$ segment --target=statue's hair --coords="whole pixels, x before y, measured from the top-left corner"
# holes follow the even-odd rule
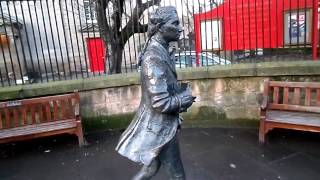
[[[177,11],[175,7],[171,6],[167,6],[163,7],[160,7],[156,9],[151,13],[149,17],[148,30],[148,37],[152,37],[155,33],[156,34],[160,27],[167,22],[171,18],[173,14],[177,14]]]
[[[142,58],[144,55],[145,51],[149,44],[149,42],[152,36],[156,34],[161,26],[167,22],[169,21],[172,16],[172,15],[177,14],[177,11],[175,7],[171,6],[166,6],[164,7],[160,7],[156,9],[151,13],[149,17],[148,30],[148,39],[144,47],[139,56],[138,60],[138,64],[140,67],[142,62]]]

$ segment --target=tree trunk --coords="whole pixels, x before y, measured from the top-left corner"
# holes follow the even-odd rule
[[[147,24],[140,24],[139,20],[145,10],[150,7],[154,5],[159,5],[161,0],[148,0],[142,4],[142,0],[137,0],[137,5],[132,11],[131,17],[127,23],[126,27],[121,28],[122,19],[121,18],[125,10],[125,5],[124,0],[95,0],[96,6],[97,19],[99,27],[100,35],[104,42],[105,46],[105,64],[109,67],[108,72],[110,74],[121,73],[122,58],[122,54],[124,50],[124,46],[131,36],[135,33],[143,33],[147,31]],[[112,5],[113,8],[112,15],[108,15],[108,20],[106,14],[107,9],[109,14],[109,5]]]
[[[116,44],[112,44],[110,50],[111,48],[111,53],[109,50],[109,54],[113,54],[109,57],[108,61],[110,62],[110,73],[112,74],[121,73],[122,57],[123,52],[124,50],[124,46],[121,44],[114,43]]]

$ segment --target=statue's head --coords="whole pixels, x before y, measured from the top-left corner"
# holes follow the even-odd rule
[[[165,41],[169,42],[174,41],[178,41],[182,30],[176,8],[172,6],[168,6],[164,7],[160,7],[155,10],[150,14],[148,28],[148,36],[150,37],[156,34],[159,34]]]

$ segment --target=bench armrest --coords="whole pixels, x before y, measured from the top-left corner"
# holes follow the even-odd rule
[[[268,96],[263,96],[263,99],[261,104],[260,105],[261,110],[266,110],[268,103]]]

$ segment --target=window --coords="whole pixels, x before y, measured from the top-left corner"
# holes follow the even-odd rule
[[[95,6],[95,2],[92,0],[84,0],[84,6],[86,21],[88,23],[97,23],[97,20]]]
[[[284,23],[285,31],[284,29],[285,37],[285,44],[288,45],[305,44],[310,44],[311,42],[311,36],[312,32],[311,31],[312,19],[312,15],[309,9],[303,10],[305,9],[300,9],[299,11],[295,10],[291,11],[285,13],[284,18]]]
[[[210,20],[206,21],[202,21],[201,24],[201,36],[203,40],[202,42],[201,40],[202,45],[201,43],[202,50],[208,50],[217,49],[221,49],[222,47],[221,41],[222,39],[222,25],[221,20]]]

